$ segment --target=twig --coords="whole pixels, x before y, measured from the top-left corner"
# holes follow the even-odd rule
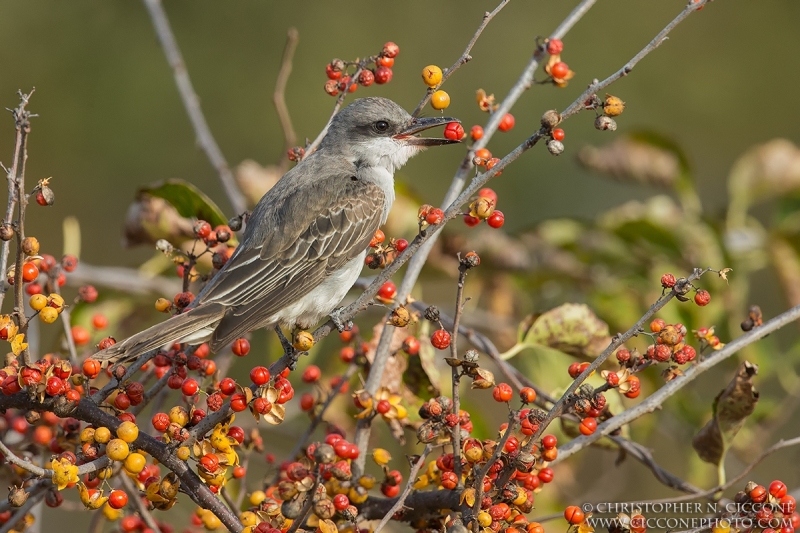
[[[492,455],[483,466],[473,473],[474,478],[473,483],[477,492],[474,506],[472,512],[476,517],[480,509],[483,497],[483,480],[492,466],[499,458],[504,449],[505,445],[509,438],[513,433],[519,421],[519,413],[510,409],[507,428],[498,442]],[[499,482],[495,485],[501,488],[505,486],[505,482]]]
[[[558,456],[551,464],[560,462],[604,436],[627,424],[645,414],[655,411],[671,396],[698,377],[702,373],[746,347],[767,335],[794,321],[800,319],[800,305],[788,310],[727,344],[720,350],[711,353],[702,360],[685,371],[683,375],[668,382],[641,403],[618,414],[600,424],[592,435],[578,437],[560,447]]]
[[[68,307],[64,306],[60,315],[67,344],[70,355],[70,363],[74,368],[78,368],[79,364],[77,350],[72,333],[71,322],[71,313]],[[56,280],[51,278],[52,282],[51,285],[52,289],[55,294],[61,294],[60,288]]]
[[[123,487],[131,496],[130,500],[131,500],[134,507],[147,526],[155,532],[160,533],[161,531],[155,519],[144,504],[139,494],[140,491],[135,487],[129,477],[125,475],[119,475]]]
[[[168,18],[160,0],[143,0],[147,9],[157,36],[172,70],[178,90],[196,135],[198,143],[217,172],[232,208],[235,213],[243,213],[247,210],[245,198],[237,185],[226,160],[212,134],[200,107],[199,98],[194,89],[177,42],[170,26]]]
[[[87,284],[105,287],[115,290],[135,294],[147,294],[168,295],[181,292],[181,282],[176,278],[169,278],[161,276],[148,277],[143,275],[139,270],[130,268],[89,265],[81,261],[76,269],[67,278],[67,284],[79,286]]]
[[[12,111],[15,121],[16,132],[14,152],[11,169],[2,168],[7,171],[8,193],[8,201],[5,216],[3,220],[4,225],[8,226],[12,225],[14,212],[18,198],[16,183],[16,177],[18,170],[18,164],[20,160],[20,154],[25,151],[24,143],[26,142],[27,135],[16,125],[17,117],[23,114],[31,96],[35,90],[35,87],[28,95],[18,93],[20,97],[20,103],[17,108]],[[9,254],[10,254],[10,240],[3,241],[0,253],[0,266],[2,269],[2,274],[6,272]],[[4,286],[0,288],[0,306],[3,303],[7,289]]]
[[[27,500],[23,504],[23,505],[16,509],[10,518],[0,528],[0,533],[9,533],[19,521],[25,517],[32,507],[38,503],[45,495],[45,491],[42,490],[34,493],[30,493]]]
[[[327,133],[331,123],[336,114],[338,113],[341,108],[348,93],[345,89],[337,98],[337,100],[332,112],[325,126],[312,143],[307,146],[304,157],[306,157],[315,151]],[[357,80],[361,70],[359,67],[352,76],[352,80]]]
[[[681,479],[667,471],[657,464],[650,451],[642,445],[638,443],[619,436],[611,436],[608,437],[629,454],[649,468],[658,481],[670,488],[692,494],[702,493],[701,489]]]
[[[156,381],[145,393],[141,402],[129,411],[137,417],[143,410],[164,388],[167,384],[171,375],[170,372],[165,372],[163,376]]]
[[[128,366],[122,378],[118,379],[112,376],[109,381],[102,389],[91,396],[91,400],[97,405],[101,403],[123,383],[144,366],[148,362],[158,354],[159,350],[152,350],[141,355],[135,362]]]
[[[281,168],[285,169],[288,163],[285,152],[292,148],[296,143],[296,135],[285,99],[285,91],[292,69],[294,55],[299,39],[299,34],[296,28],[291,27],[287,33],[287,38],[273,96],[273,102],[284,134],[285,142],[285,151],[281,154],[280,163]]]
[[[647,500],[641,502],[643,503],[666,503],[688,501],[700,498],[712,498],[717,494],[734,486],[747,476],[760,462],[770,455],[784,448],[800,445],[800,437],[796,437],[786,440],[782,439],[764,451],[740,473],[734,478],[729,480],[722,485],[719,485],[705,491],[701,491],[696,493],[678,497],[653,500]]]
[[[43,477],[47,476],[49,471],[37,466],[30,462],[24,460],[15,454],[0,440],[0,451],[7,461],[25,470],[38,477]]]
[[[409,494],[413,488],[417,475],[422,467],[425,463],[428,455],[430,454],[434,447],[432,444],[427,444],[422,453],[412,467],[408,475],[406,486],[401,494],[387,513],[383,517],[372,533],[379,533],[386,525],[390,521],[394,514],[402,508]]]
[[[469,267],[463,261],[459,265],[459,277],[457,285],[457,292],[450,349],[451,359],[459,359],[457,344],[460,318],[463,313],[463,291],[465,282],[465,278]],[[454,472],[460,486],[461,483],[462,468],[461,461],[461,427],[457,423],[452,429],[453,452],[454,458]],[[452,390],[453,412],[456,416],[460,416],[460,388],[461,368],[458,366],[452,366]]]
[[[491,12],[485,12],[481,23],[462,54],[451,67],[442,72],[442,80],[436,87],[428,89],[425,95],[412,113],[413,117],[417,117],[424,107],[430,100],[433,93],[440,88],[453,73],[472,59],[470,52],[490,21],[508,4],[509,0],[502,0],[498,6]]]
[[[472,167],[472,152],[467,153],[455,175],[441,205],[448,206],[445,219],[441,225],[428,228],[424,235],[418,236],[410,246],[382,273],[355,303],[365,304],[364,295],[370,300],[385,281],[405,262],[409,262],[405,275],[397,291],[396,299],[403,302],[413,289],[430,252],[438,236],[438,232],[446,221],[456,216],[466,199],[503,169],[498,166],[505,166],[537,143],[541,135],[538,131],[489,171],[472,180],[471,187],[462,192],[467,177]],[[490,117],[484,129],[484,137],[473,146],[473,151],[481,148],[489,142],[503,117],[511,108],[530,85],[544,51],[538,48],[532,60],[528,64],[519,79],[496,111]],[[387,328],[381,335],[366,386],[366,390],[373,394],[377,391],[389,354],[393,331]],[[597,0],[583,0],[553,33],[553,37],[560,37],[567,33]],[[360,422],[356,433],[355,442],[358,447],[365,446],[369,439],[369,425],[365,422]],[[355,472],[359,472],[363,469],[365,458],[359,457],[355,464]],[[385,272],[395,266],[392,273]]]

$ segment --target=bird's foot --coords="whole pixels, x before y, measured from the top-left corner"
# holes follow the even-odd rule
[[[274,329],[279,338],[282,347],[285,354],[291,354],[295,351],[291,341],[284,335],[280,327],[276,325]]]
[[[348,330],[352,329],[353,325],[352,320],[342,320],[341,316],[343,311],[344,311],[344,307],[340,307],[335,309],[330,313],[329,317],[336,327],[340,333]]]

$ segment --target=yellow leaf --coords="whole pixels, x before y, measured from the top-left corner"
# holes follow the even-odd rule
[[[24,334],[18,334],[13,337],[11,342],[11,346],[13,354],[18,356],[24,350],[28,347],[28,344],[24,342],[25,336]]]
[[[477,492],[475,488],[466,488],[462,493],[460,498],[460,502],[462,505],[466,502],[467,506],[472,507],[474,506],[476,499],[476,492]]]
[[[326,519],[319,522],[318,527],[322,533],[338,533],[338,530],[334,522],[329,519]]]

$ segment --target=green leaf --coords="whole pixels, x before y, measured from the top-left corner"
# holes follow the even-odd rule
[[[713,409],[713,417],[694,437],[692,444],[701,459],[706,462],[717,465],[721,465],[732,441],[744,424],[748,416],[752,414],[760,396],[753,386],[752,378],[758,373],[758,366],[745,361],[740,366],[735,377],[728,385],[715,399]]]
[[[608,325],[597,317],[591,309],[584,304],[564,304],[540,315],[528,329],[525,323],[521,326],[520,331],[522,339],[520,344],[526,347],[542,347],[556,350],[573,355],[596,357],[606,348],[610,341],[610,335]],[[518,351],[510,352],[505,358],[512,356]]]
[[[171,204],[178,212],[182,216],[186,218],[194,218],[207,221],[213,226],[227,225],[227,219],[217,205],[206,195],[191,183],[178,179],[170,179],[144,188],[140,191],[165,200]]]

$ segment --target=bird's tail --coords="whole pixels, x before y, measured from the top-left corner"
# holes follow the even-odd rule
[[[136,359],[145,353],[176,341],[182,341],[198,334],[202,334],[203,330],[208,330],[210,335],[216,325],[225,314],[225,308],[220,304],[212,303],[200,306],[187,312],[173,317],[166,321],[153,326],[124,340],[94,354],[91,358],[100,361],[104,367],[109,364],[126,363]]]

